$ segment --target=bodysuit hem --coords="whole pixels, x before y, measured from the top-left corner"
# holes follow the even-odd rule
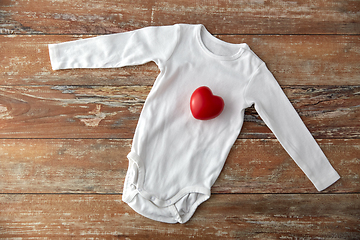
[[[125,178],[124,189],[122,200],[130,206],[133,210],[142,215],[148,218],[158,221],[169,223],[184,223],[188,221],[192,216],[200,204],[210,198],[210,190],[204,187],[198,186],[194,186],[186,187],[182,189],[174,196],[168,199],[164,200],[158,199],[154,197],[149,193],[143,189],[142,180],[144,179],[141,177],[140,170],[137,174],[132,168],[132,164],[136,164],[136,168],[139,168],[141,164],[138,155],[131,151],[128,155],[129,163],[129,167]],[[196,193],[201,194],[191,206],[190,205],[188,211],[180,215],[176,205],[182,198],[191,193]],[[139,203],[141,201],[146,201],[147,204],[150,204],[149,207],[154,207],[160,210],[163,210],[171,214],[171,217],[167,216],[155,215],[151,215],[149,210],[145,208]]]
[[[158,221],[166,223],[179,223],[183,224],[190,220],[199,205],[210,198],[210,196],[203,195],[203,197],[199,198],[191,207],[189,211],[189,212],[182,216],[180,216],[175,206],[175,204],[168,206],[169,210],[174,216],[175,217],[158,216],[154,216],[145,212],[141,210],[141,207],[139,207],[132,201],[128,202],[123,197],[122,201],[128,204],[134,211],[143,216],[152,220]]]

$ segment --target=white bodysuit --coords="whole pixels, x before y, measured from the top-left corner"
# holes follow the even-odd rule
[[[211,35],[203,25],[178,24],[170,26],[148,27],[133,31],[56,44],[49,45],[51,63],[54,70],[73,68],[113,68],[131,65],[139,65],[153,60],[161,70],[144,104],[134,135],[131,151],[128,156],[129,162],[122,199],[137,212],[151,219],[169,223],[184,223],[190,219],[199,205],[210,197],[210,190],[221,171],[230,150],[237,138],[243,124],[245,109],[253,105],[263,120],[272,131],[285,149],[312,182],[319,192],[340,178],[333,168],[272,75],[262,60],[257,57],[246,44],[231,44],[218,39]],[[215,95],[223,98],[224,108],[220,115],[210,120],[197,120],[190,110],[190,99],[193,92],[201,86],[208,86]]]

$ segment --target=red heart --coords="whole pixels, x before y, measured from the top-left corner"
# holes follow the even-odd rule
[[[208,87],[204,86],[197,88],[193,93],[190,100],[190,108],[192,113],[194,117],[195,118],[199,120],[207,120],[215,118],[220,115],[223,110],[224,106],[224,102],[222,98],[218,96],[213,95],[212,91]]]

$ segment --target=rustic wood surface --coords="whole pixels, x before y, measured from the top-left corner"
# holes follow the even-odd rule
[[[266,63],[281,85],[358,85],[360,68],[359,64],[360,40],[360,35],[228,35],[216,35],[221,39],[235,43],[246,42]],[[57,43],[91,37],[96,36],[72,35],[0,35],[0,55],[5,57],[0,58],[0,85],[99,85],[114,86],[123,85],[127,86],[132,85],[151,86],[159,72],[158,68],[153,62],[142,66],[136,66],[113,69],[74,69],[58,71],[51,71],[47,43]]]
[[[151,87],[147,86],[90,86],[0,86],[0,138],[47,138],[50,133],[52,138],[132,138],[142,106]],[[359,138],[360,94],[360,86],[284,86],[284,90],[305,123],[311,131],[313,135],[319,138]],[[246,113],[245,124],[239,138],[270,138],[274,136],[258,116],[254,108],[249,108]]]
[[[0,214],[0,220],[2,236],[10,238],[60,238],[65,236],[71,238],[146,239],[224,239],[228,238],[239,239],[358,239],[360,229],[358,223],[360,217],[359,210],[359,196],[355,194],[348,195],[340,194],[246,194],[231,195],[225,194],[213,194],[209,200],[199,206],[191,221],[184,225],[160,223],[149,220],[131,210],[127,205],[120,200],[121,195],[66,195],[16,195],[2,194],[0,198],[3,208]]]
[[[1,139],[0,144],[0,155],[1,175],[4,180],[0,184],[0,193],[49,193],[53,194],[60,193],[88,193],[111,194],[122,193],[123,183],[128,162],[126,156],[130,150],[131,144],[131,139]],[[212,189],[212,193],[317,193],[312,184],[275,139],[238,139],[234,145],[222,172]],[[324,191],[334,193],[360,193],[360,159],[360,139],[322,139],[317,142],[342,176],[342,182],[332,186]]]
[[[154,0],[126,0],[122,1],[102,0],[95,0],[91,1],[85,0],[60,1],[46,0],[1,0],[3,19],[1,23],[2,32],[8,34],[93,34],[102,34],[126,31],[150,25],[164,25],[182,22],[197,23],[202,23],[207,26],[211,32],[225,34],[353,34],[357,34],[360,26],[359,17],[360,3],[356,0],[316,0],[310,1],[302,0],[292,1],[276,0],[272,1],[258,0],[233,1],[229,0],[201,0],[197,1],[181,0],[158,1]]]
[[[0,0],[0,239],[67,239],[71,238],[112,239],[360,239],[360,9],[360,0],[273,1],[257,0],[203,0],[199,1],[181,0],[158,1],[152,0],[132,1],[92,0]],[[292,160],[252,107],[246,111],[244,126],[228,157],[223,170],[212,189],[212,197],[199,207],[191,220],[185,224],[164,224],[142,217],[121,201],[123,181],[127,168],[127,155],[142,106],[159,71],[155,63],[114,69],[78,69],[51,71],[47,44],[67,41],[132,30],[152,25],[181,23],[202,23],[219,38],[232,43],[246,42],[267,64],[320,146],[342,178],[324,192],[319,193]]]

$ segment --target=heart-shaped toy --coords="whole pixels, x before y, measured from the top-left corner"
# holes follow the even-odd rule
[[[197,88],[193,93],[190,100],[190,107],[192,114],[196,119],[201,120],[209,120],[215,118],[220,115],[224,108],[224,102],[222,98],[218,96],[213,95],[212,91],[208,87],[204,86]]]

